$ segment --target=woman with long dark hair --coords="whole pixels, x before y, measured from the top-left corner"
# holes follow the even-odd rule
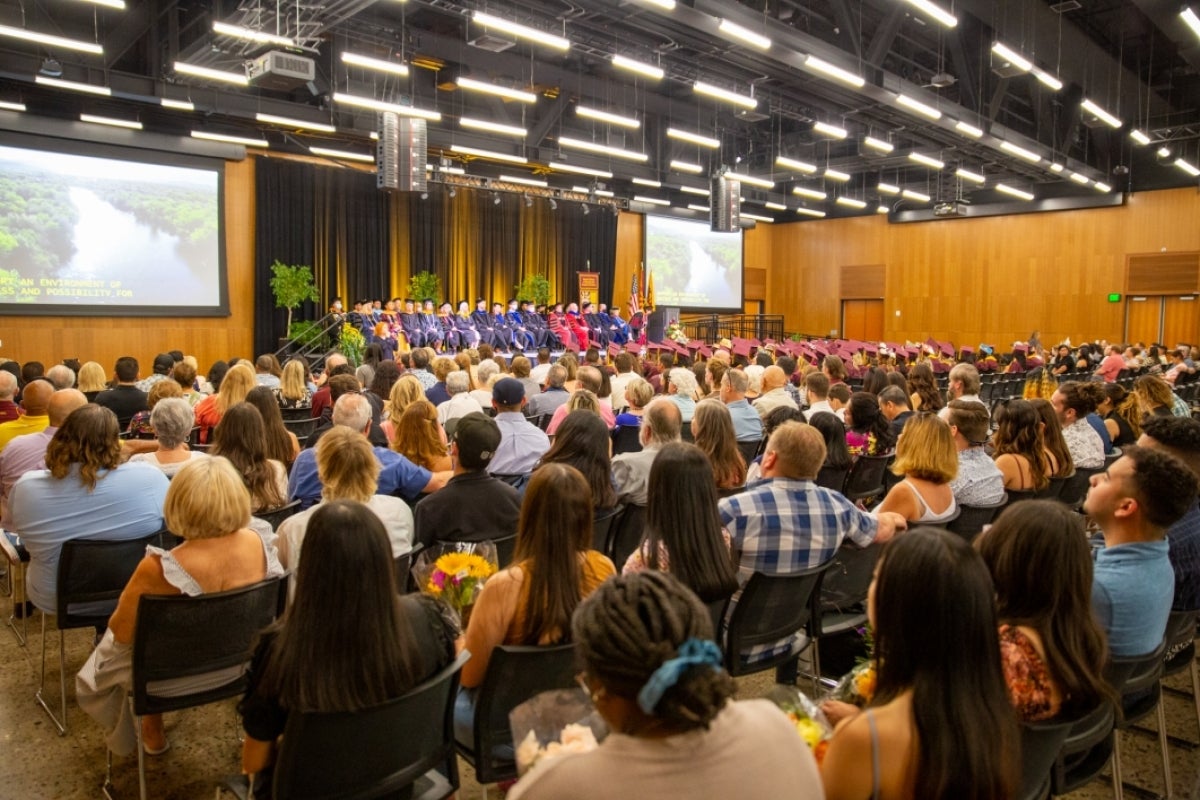
[[[893,447],[896,441],[889,422],[880,409],[877,397],[865,392],[856,392],[851,395],[850,403],[845,410],[846,426],[845,438],[851,457],[855,459],[861,455],[873,456],[887,454]]]
[[[1036,398],[1029,401],[1042,422],[1042,431],[1045,449],[1049,464],[1049,477],[1068,477],[1074,473],[1075,466],[1062,432],[1062,427],[1054,407],[1048,399]]]
[[[458,628],[435,599],[422,594],[399,595],[395,582],[391,546],[380,519],[362,503],[338,499],[321,505],[309,520],[304,545],[306,555],[297,572],[295,597],[284,616],[261,636],[252,661],[246,693],[239,707],[246,736],[242,757],[242,771],[253,776],[255,797],[271,797],[270,781],[277,741],[284,731],[289,712],[355,712],[397,698],[453,661]]]
[[[995,590],[1002,661],[1011,700],[1019,716],[1026,721],[1046,720],[1061,715],[1070,718],[1087,713],[1113,692],[1102,676],[1107,656],[1106,637],[1093,616],[1091,604],[1093,566],[1081,516],[1059,502],[1034,500],[1010,506],[974,543],[991,574]]]
[[[945,404],[944,398],[938,387],[932,368],[928,362],[923,361],[911,366],[907,376],[907,382],[910,393],[910,399],[913,410],[939,411]]]
[[[877,396],[882,389],[889,385],[887,374],[881,367],[873,366],[868,368],[863,379],[862,391]]]
[[[265,429],[261,414],[252,404],[241,402],[226,411],[221,421],[214,430],[214,442],[209,453],[227,458],[238,471],[251,495],[253,511],[258,512],[278,508],[286,503],[287,493],[287,473],[284,464],[268,457]]]
[[[299,454],[301,449],[296,435],[289,431],[284,424],[274,390],[264,386],[259,386],[249,392],[246,397],[246,402],[258,409],[263,420],[267,457],[281,462],[288,468]]]
[[[1138,438],[1141,434],[1141,414],[1136,395],[1127,391],[1120,383],[1103,383],[1104,398],[1097,407],[1097,412],[1103,420],[1114,447],[1122,447],[1136,444]]]
[[[542,457],[538,465],[562,463],[573,467],[583,474],[588,484],[594,511],[616,506],[617,498],[612,479],[612,469],[610,456],[611,442],[608,429],[599,414],[581,409],[568,413],[559,426],[550,448]]]
[[[994,420],[997,426],[992,438],[994,459],[1004,478],[1004,489],[1016,491],[1038,491],[1047,488],[1052,471],[1045,446],[1042,422],[1031,402],[1020,398],[1007,400],[997,408]]]
[[[831,412],[820,411],[809,417],[808,424],[820,431],[826,443],[826,456],[823,466],[836,470],[848,470],[852,463],[852,459],[847,445],[846,426]]]
[[[838,727],[821,767],[827,800],[954,798],[958,800],[1009,800],[1016,789],[1019,754],[1017,719],[1010,704],[1001,665],[992,583],[983,559],[959,536],[940,530],[917,527],[885,545],[868,598],[868,613],[874,630],[876,690],[867,708]]]
[[[743,486],[746,482],[747,466],[738,448],[731,415],[724,403],[717,398],[710,398],[696,403],[695,412],[690,424],[694,442],[709,459],[718,489],[732,489]]]
[[[455,709],[455,736],[462,742],[471,742],[476,689],[483,682],[492,653],[498,645],[550,645],[570,638],[571,618],[580,602],[616,571],[609,559],[591,548],[593,534],[591,493],[584,475],[567,464],[546,463],[535,470],[526,489],[520,513],[513,564],[487,580],[473,608],[466,633],[465,646],[472,654],[461,675],[461,691]]]
[[[737,587],[736,567],[731,555],[731,535],[721,526],[711,463],[698,446],[681,442],[674,442],[662,446],[655,457],[648,483],[646,517],[643,542],[629,557],[622,568],[624,574],[650,569],[671,573],[706,603],[729,597]]]

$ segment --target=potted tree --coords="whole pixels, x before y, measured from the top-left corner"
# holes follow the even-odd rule
[[[310,322],[301,322],[293,323],[293,312],[307,301],[318,301],[319,295],[311,267],[307,265],[287,265],[276,259],[271,267],[272,275],[270,283],[276,306],[287,310],[286,337],[279,342],[282,348],[288,341],[303,338],[310,334],[314,323]],[[296,330],[302,326],[305,330]]]
[[[420,303],[427,299],[432,299],[437,304],[441,297],[441,285],[440,278],[435,274],[426,270],[417,273],[411,276],[409,286],[409,295],[415,302]]]
[[[532,301],[537,305],[547,305],[550,300],[550,283],[547,277],[540,273],[533,273],[525,276],[515,288],[517,298]]]

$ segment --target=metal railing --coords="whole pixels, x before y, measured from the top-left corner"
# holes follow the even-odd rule
[[[680,321],[686,334],[691,338],[713,343],[723,338],[765,339],[782,340],[784,336],[784,317],[780,315],[713,314],[703,315],[693,315],[681,316]]]
[[[306,359],[313,370],[322,369],[327,356],[336,350],[339,334],[344,317],[332,314],[328,314],[309,326],[305,326],[296,337],[286,339],[281,347],[276,351],[275,356],[282,364],[289,359],[299,357]]]

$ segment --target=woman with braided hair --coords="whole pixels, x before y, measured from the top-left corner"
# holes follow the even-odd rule
[[[712,624],[706,606],[674,577],[653,570],[613,578],[602,585],[576,610],[572,627],[583,671],[581,681],[612,732],[599,748],[587,753],[565,756],[543,764],[526,775],[507,796],[512,800],[571,797],[575,800],[626,800],[631,797],[763,798],[820,798],[822,794],[815,761],[787,717],[767,700],[732,701],[735,683],[721,668],[721,653],[712,640]]]

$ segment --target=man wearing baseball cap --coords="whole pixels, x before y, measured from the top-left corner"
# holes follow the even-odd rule
[[[487,468],[489,473],[501,475],[519,475],[528,474],[550,445],[547,434],[526,419],[522,411],[526,403],[524,383],[514,378],[503,378],[493,386],[492,406],[496,411],[495,422],[499,428],[502,438],[495,454]]]

